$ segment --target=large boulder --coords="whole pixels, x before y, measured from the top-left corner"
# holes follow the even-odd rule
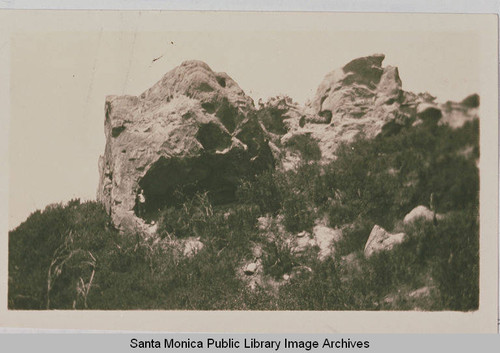
[[[106,98],[105,111],[105,123],[106,145],[104,154],[99,161],[100,177],[97,197],[105,206],[116,226],[122,229],[144,229],[147,221],[157,218],[159,210],[166,206],[175,206],[186,196],[191,196],[199,192],[208,192],[212,202],[221,204],[233,201],[236,185],[240,179],[267,168],[274,163],[267,136],[258,121],[248,116],[248,112],[254,109],[252,101],[226,73],[214,73],[207,64],[199,61],[187,61],[166,74],[159,82],[139,96],[110,96]],[[145,198],[145,203],[138,203],[138,196],[142,191]]]
[[[394,246],[403,242],[406,238],[406,234],[404,233],[391,234],[381,227],[377,225],[375,225],[372,230],[367,241],[364,249],[364,253],[367,258],[378,252],[392,250]]]

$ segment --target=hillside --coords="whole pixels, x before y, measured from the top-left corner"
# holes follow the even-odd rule
[[[479,97],[473,94],[460,102],[439,103],[428,93],[416,94],[404,91],[397,67],[382,67],[383,54],[357,59],[326,75],[312,100],[302,107],[287,97],[277,97],[255,104],[227,74],[214,72],[200,61],[187,61],[165,75],[159,82],[139,96],[107,97],[105,111],[106,149],[99,162],[101,173],[97,202],[72,201],[35,212],[9,235],[9,309],[154,309],[235,310],[476,310],[479,303]]]

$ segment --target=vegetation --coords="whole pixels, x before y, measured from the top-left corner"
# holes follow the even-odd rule
[[[280,135],[286,134],[287,130],[286,126],[283,121],[284,119],[284,113],[286,113],[286,110],[275,107],[270,106],[261,109],[256,112],[256,116],[262,123],[269,132]]]
[[[65,205],[55,205],[34,213],[9,235],[9,309],[134,309],[261,310],[474,310],[479,306],[479,242],[478,207],[479,173],[475,163],[479,155],[479,127],[477,119],[456,130],[436,125],[403,126],[392,134],[385,134],[373,140],[358,140],[340,147],[337,160],[325,166],[316,162],[321,156],[316,142],[308,137],[297,137],[288,143],[302,153],[304,162],[298,169],[289,171],[268,170],[241,181],[236,191],[236,199],[232,204],[213,205],[205,193],[183,198],[183,203],[162,208],[158,221],[158,239],[147,239],[137,234],[120,233],[112,227],[106,212],[99,203],[74,200]],[[319,261],[313,251],[296,256],[285,239],[301,231],[311,231],[315,221],[324,216],[331,227],[342,228],[344,236],[336,246],[336,256]],[[404,231],[408,236],[406,241],[391,251],[377,253],[369,258],[364,258],[363,249],[370,232],[376,223],[388,230]],[[244,264],[256,260],[252,248],[261,243],[264,275],[271,279],[250,291],[247,278],[240,272]],[[418,221],[404,226],[402,218],[417,205],[425,205],[446,216],[435,222]],[[182,256],[182,241],[197,236],[205,245],[195,257]],[[271,220],[270,238],[258,223],[259,216]],[[414,290],[428,287],[429,295],[419,296]],[[469,153],[462,153],[466,146],[472,147]]]
[[[317,161],[321,159],[321,151],[317,141],[309,135],[304,134],[302,135],[294,135],[288,140],[286,145],[296,151],[300,153],[303,159],[307,161]]]

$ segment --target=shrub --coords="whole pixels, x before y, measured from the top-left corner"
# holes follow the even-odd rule
[[[236,192],[237,201],[240,203],[249,204],[253,204],[258,206],[262,214],[269,213],[277,213],[281,206],[282,199],[282,195],[280,191],[279,182],[273,172],[269,170],[270,171],[265,171],[251,180],[242,180]]]
[[[88,202],[80,204],[79,200],[71,200],[67,206],[60,204],[46,207],[44,211],[36,211],[24,222],[15,229],[9,233],[9,308],[26,309],[73,308],[73,302],[77,296],[77,291],[80,275],[88,285],[89,275],[93,272],[86,263],[91,262],[116,233],[109,225],[110,221],[101,204],[96,202]]]
[[[160,214],[158,229],[161,238],[174,236],[179,238],[191,236],[199,236],[209,232],[211,227],[217,227],[217,222],[216,218],[221,216],[215,214],[212,206],[208,198],[207,193],[202,194],[198,193],[195,196],[183,203],[181,207],[166,207]]]
[[[452,310],[458,310],[462,311],[478,309],[479,303],[479,232],[477,211],[469,209],[461,212],[457,212],[439,222],[437,231],[439,235],[436,239],[436,251],[431,263],[432,276],[436,280],[440,295],[442,307]]]
[[[321,151],[317,141],[309,135],[305,134],[300,135],[294,135],[286,142],[286,146],[300,153],[303,159],[307,161],[317,161],[321,159]]]
[[[370,233],[374,225],[368,221],[358,220],[354,222],[354,223],[347,227],[343,228],[343,236],[340,241],[336,243],[335,247],[337,256],[341,256],[350,254],[357,251],[363,251],[367,241]]]
[[[264,249],[264,254],[263,258],[262,263],[264,269],[264,273],[273,277],[276,279],[281,279],[284,274],[289,274],[295,265],[295,260],[288,245],[285,242],[277,240],[279,241],[267,242]]]
[[[312,228],[317,215],[311,203],[304,194],[292,190],[283,202],[283,217],[284,215],[283,223],[286,229],[291,232],[299,232],[305,230],[310,231]]]
[[[100,203],[72,200],[66,205],[58,204],[33,213],[24,223],[9,233],[9,282],[8,305],[10,309],[174,309],[343,310],[414,309],[417,305],[426,310],[476,310],[479,302],[479,238],[478,207],[479,173],[475,164],[479,154],[479,123],[475,120],[454,131],[446,126],[403,126],[370,140],[359,139],[338,149],[336,160],[327,165],[313,162],[322,157],[317,142],[306,134],[289,139],[288,147],[300,151],[305,161],[296,170],[286,171],[262,169],[263,173],[252,173],[238,184],[235,197],[216,203],[204,193],[180,194],[178,201],[163,209],[158,224],[158,233],[164,240],[145,238],[139,234],[120,233],[110,225],[110,220]],[[262,260],[265,274],[277,280],[303,264],[313,270],[296,276],[272,293],[264,290],[248,291],[237,272],[243,261],[252,258],[252,243],[264,241],[256,226],[256,220],[261,214],[283,215],[282,221],[286,231],[275,230],[277,242],[265,242]],[[343,227],[343,237],[336,245],[336,257],[321,261],[311,254],[293,255],[283,237],[304,230],[311,230],[316,220],[327,214],[331,226]],[[364,246],[372,228],[376,223],[388,230],[403,227],[408,239],[390,251],[377,253],[367,259],[362,255]],[[446,212],[446,217],[435,222],[419,221],[403,226],[400,220],[416,205],[429,205],[431,193],[437,212]],[[190,236],[200,236],[205,247],[198,255],[190,258],[179,255],[178,240]],[[239,121],[236,112],[221,104],[216,113],[226,117],[225,125],[231,127]],[[280,112],[268,110],[262,119],[276,132],[280,131]],[[433,288],[428,299],[408,299],[408,292],[423,286]],[[257,152],[264,140],[256,143],[250,135],[241,137]],[[247,122],[260,132],[259,123],[255,116]],[[472,152],[466,155],[460,152],[466,146],[473,146]],[[349,261],[341,257],[351,254]]]
[[[256,112],[257,117],[262,123],[269,132],[280,135],[286,134],[288,130],[286,126],[283,122],[284,118],[283,114],[286,113],[286,110],[275,107],[264,107]]]

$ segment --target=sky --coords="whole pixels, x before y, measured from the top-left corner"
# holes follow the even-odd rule
[[[11,41],[10,91],[11,95],[9,147],[9,229],[16,227],[34,211],[52,203],[65,202],[77,197],[87,201],[95,198],[98,183],[98,157],[104,152],[104,102],[107,95],[138,95],[154,84],[167,72],[185,60],[196,59],[205,61],[213,70],[227,72],[254,101],[285,93],[301,104],[312,97],[323,77],[335,68],[341,67],[354,58],[379,53],[387,55],[383,65],[398,66],[404,89],[415,92],[429,91],[441,101],[462,99],[472,93],[481,93],[480,70],[477,57],[480,45],[475,34],[470,32],[428,31],[424,28],[420,31],[310,31],[306,30],[240,31],[117,32],[113,31],[25,33],[16,34]]]

